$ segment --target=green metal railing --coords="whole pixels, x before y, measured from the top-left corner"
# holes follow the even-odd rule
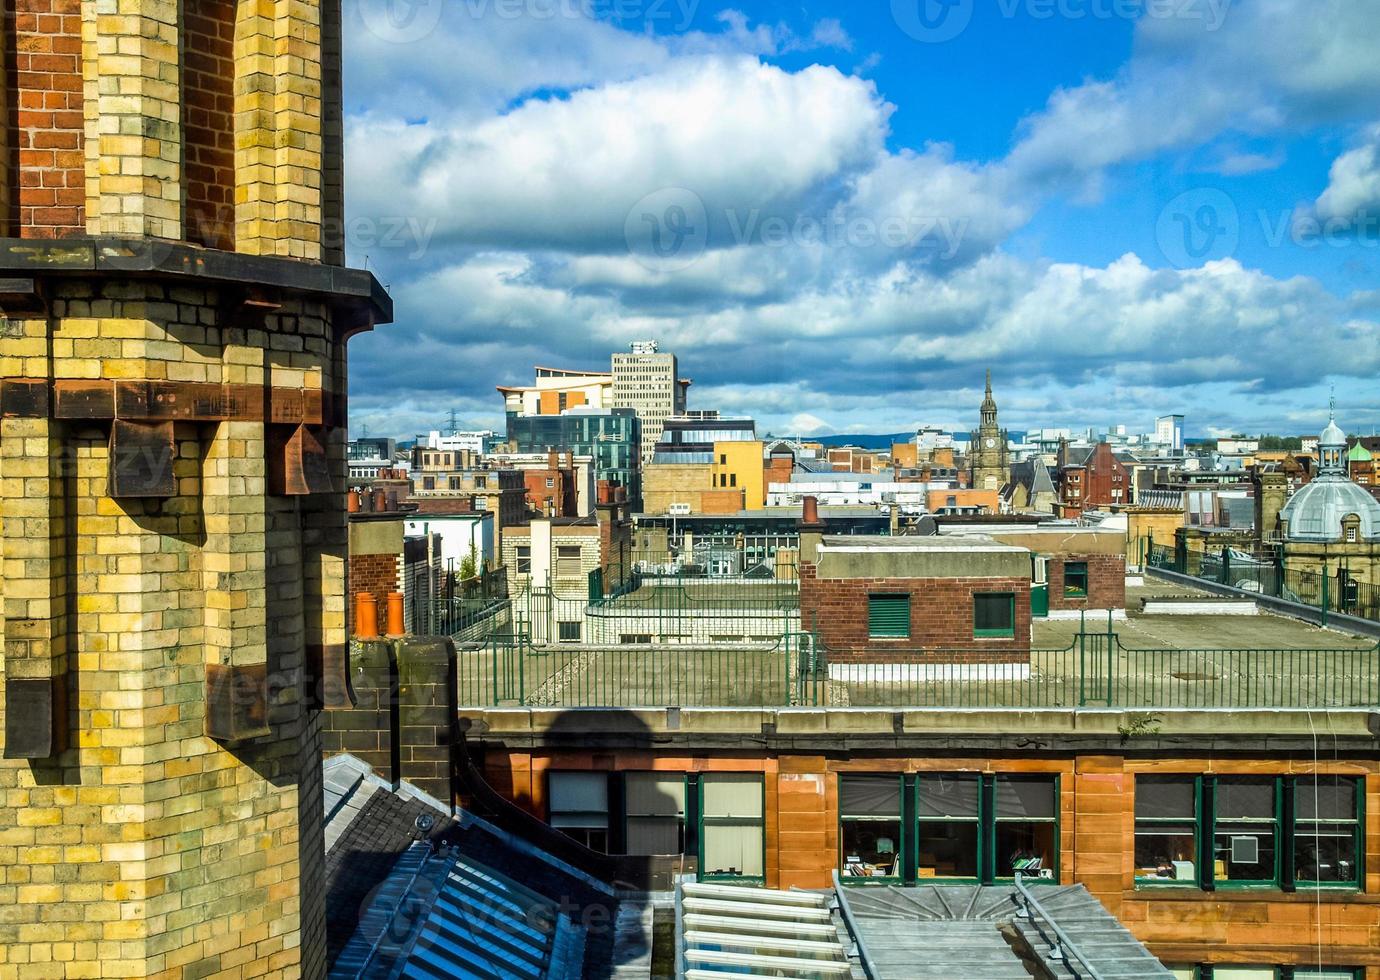
[[[994,651],[975,648],[829,652],[811,632],[790,632],[765,645],[628,644],[624,645],[534,645],[524,633],[500,635],[461,651],[460,692],[463,706],[538,705],[573,707],[635,707],[690,706],[735,707],[810,706],[939,707],[1290,708],[1365,707],[1380,704],[1380,647],[1297,649],[1154,649],[1129,647],[1110,629],[1100,632],[1080,631],[1066,648]]]
[[[509,626],[509,601],[506,571],[502,567],[492,570],[485,570],[470,579],[461,579],[449,572],[443,574],[436,587],[438,594],[431,598],[423,589],[409,590],[413,596],[410,620],[413,632],[439,636],[449,636],[460,640],[479,639]]]
[[[1345,561],[1323,566],[1322,573],[1281,566],[1277,555],[1241,555],[1235,548],[1207,551],[1150,544],[1144,550],[1146,564],[1152,568],[1162,568],[1202,580],[1290,601],[1319,610],[1325,626],[1328,613],[1339,613],[1380,622],[1380,586],[1360,581],[1354,577]]]

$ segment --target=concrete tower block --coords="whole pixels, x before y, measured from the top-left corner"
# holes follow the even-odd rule
[[[45,70],[10,72],[0,143],[22,149],[0,252],[0,573],[0,977],[319,977],[325,973],[320,708],[347,703],[344,602],[346,341],[391,317],[391,302],[370,274],[321,265],[322,172],[340,174],[339,159],[323,160],[322,115],[339,93],[321,93],[321,17],[338,25],[339,13],[311,0],[28,0],[5,18],[7,58],[42,56]]]

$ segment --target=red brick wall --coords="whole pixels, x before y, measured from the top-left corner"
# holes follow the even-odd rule
[[[9,65],[15,85],[13,116],[9,118],[18,170],[17,179],[11,179],[11,225],[20,238],[62,237],[85,234],[85,172],[80,0],[16,0],[5,5],[6,38],[13,38]]]
[[[235,0],[198,0],[183,6],[183,94],[184,174],[187,240],[211,247],[234,250],[234,50]]]
[[[523,471],[526,489],[526,499],[529,507],[544,516],[577,517],[578,506],[573,470],[557,468],[544,468]],[[552,480],[552,485],[548,487],[547,480]]]
[[[1046,565],[1049,587],[1049,606],[1051,610],[1082,609],[1123,609],[1126,603],[1125,580],[1125,559],[1118,555],[1079,555],[1050,556]],[[1088,595],[1083,598],[1065,596],[1064,590],[1064,563],[1082,561],[1088,564]]]
[[[388,593],[398,591],[398,564],[399,556],[386,554],[352,556],[348,563],[348,587],[351,595],[361,592],[369,592],[382,600]]]
[[[1019,662],[1027,659],[1031,636],[1030,582],[1023,578],[816,579],[814,565],[805,563],[800,566],[802,627],[813,630],[815,623],[832,662],[887,662],[893,659],[911,661],[917,649],[943,650],[944,658],[970,662]],[[874,639],[868,637],[868,597],[870,593],[908,593],[911,597],[911,637],[904,639]],[[1011,592],[1015,594],[1015,634],[1013,638],[978,638],[973,635],[973,594],[982,592]],[[954,658],[946,651],[961,651],[962,655]]]

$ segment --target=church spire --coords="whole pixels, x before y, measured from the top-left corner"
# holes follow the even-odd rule
[[[993,396],[991,378],[991,371],[988,367],[986,374],[985,396],[980,409],[986,422],[990,414],[993,425],[995,422],[995,415],[997,407]]]

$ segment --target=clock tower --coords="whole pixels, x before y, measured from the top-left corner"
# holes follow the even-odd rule
[[[969,453],[970,469],[970,486],[975,489],[999,490],[1010,480],[1007,432],[998,426],[997,406],[993,397],[990,368],[986,374],[985,396],[980,409],[980,425],[978,430],[972,434]]]

